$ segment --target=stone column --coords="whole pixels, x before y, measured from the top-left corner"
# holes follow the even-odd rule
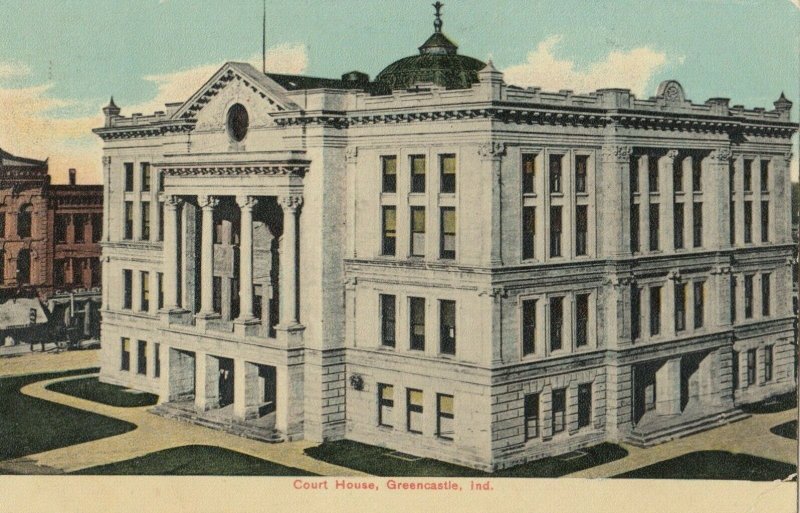
[[[770,224],[773,228],[773,238],[769,241],[779,244],[792,243],[791,224],[791,216],[790,209],[786,206],[790,204],[790,190],[791,186],[790,181],[789,168],[792,158],[792,153],[788,151],[781,156],[773,158],[770,173],[772,180],[772,185],[769,197],[771,205],[771,215]]]
[[[602,154],[601,172],[595,174],[603,201],[597,208],[598,222],[598,238],[597,245],[599,255],[614,257],[630,255],[631,251],[630,242],[630,208],[631,204],[630,173],[639,171],[630,167],[631,146],[612,144],[603,145]]]
[[[645,254],[650,252],[650,241],[649,237],[650,227],[650,203],[649,180],[649,160],[650,156],[644,155],[637,159],[639,182],[639,195],[640,201],[639,205],[640,219],[639,223],[640,229],[639,244],[640,242],[640,253]]]
[[[678,150],[670,150],[659,161],[659,173],[660,213],[660,249],[665,252],[674,250],[674,184],[673,180],[674,166],[674,162],[678,155]]]
[[[213,317],[215,314],[213,308],[213,232],[214,228],[213,219],[214,208],[218,205],[218,200],[213,196],[200,196],[198,199],[202,212],[201,253],[201,305],[199,317]]]
[[[716,326],[723,329],[727,329],[731,328],[730,309],[731,279],[731,268],[727,265],[720,265],[712,270],[712,277],[710,284],[713,288],[706,298],[706,303],[713,305],[711,311],[714,317],[710,326]]]
[[[178,295],[178,283],[180,259],[178,251],[178,222],[177,211],[182,202],[177,196],[168,196],[165,205],[164,235],[163,250],[163,266],[162,264],[164,295],[164,308],[167,312],[179,309],[180,305],[180,301]]]
[[[703,212],[710,214],[705,216],[704,223],[703,246],[712,249],[726,249],[730,247],[730,162],[732,154],[730,148],[722,148],[711,152],[708,158],[704,161],[703,172]],[[758,185],[758,179],[754,176],[754,185]],[[754,204],[754,222],[756,212]],[[760,227],[760,216],[757,223]]]
[[[110,156],[105,156],[102,158],[103,166],[104,192],[104,196],[106,199],[103,203],[102,237],[102,241],[110,241],[110,236],[111,216],[110,201],[107,199],[111,197],[111,164],[112,160]],[[105,285],[108,282],[104,282]]]
[[[656,412],[661,415],[675,415],[681,412],[680,406],[681,386],[681,358],[677,357],[666,361],[656,373]]]
[[[481,161],[491,163],[491,192],[488,198],[490,203],[485,211],[491,212],[491,218],[489,240],[488,256],[490,265],[495,266],[503,265],[502,244],[502,200],[501,181],[502,160],[506,153],[506,145],[501,142],[490,142],[480,146],[478,150]]]
[[[304,198],[300,195],[287,195],[280,198],[280,202],[283,210],[284,220],[284,229],[280,247],[280,326],[285,329],[298,325],[297,300],[297,291],[298,257],[297,253],[298,237],[298,214]]]
[[[237,322],[246,323],[256,320],[253,314],[253,216],[252,212],[257,203],[257,199],[252,196],[237,196],[237,203],[240,208],[240,241],[239,264],[239,275],[240,313]]]

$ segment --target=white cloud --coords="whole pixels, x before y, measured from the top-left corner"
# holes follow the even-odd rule
[[[800,9],[800,0],[790,0],[790,1],[793,5],[799,9]]]
[[[157,92],[154,98],[142,103],[130,106],[120,105],[123,109],[123,115],[129,115],[135,113],[149,114],[158,110],[164,110],[165,103],[185,101],[203,85],[224,63],[220,62],[193,67],[170,73],[144,76],[144,80],[155,83],[157,87]],[[273,47],[267,50],[266,59],[266,68],[268,72],[295,74],[302,74],[306,70],[308,63],[307,49],[305,44],[284,44]],[[250,58],[246,61],[261,70],[262,60],[261,54]]]
[[[585,93],[601,88],[619,87],[631,89],[634,94],[641,96],[648,94],[647,89],[652,78],[656,72],[668,63],[668,55],[645,46],[625,51],[613,50],[602,59],[590,64],[583,69],[577,69],[575,61],[555,56],[554,51],[563,38],[556,34],[539,43],[536,49],[528,54],[527,62],[504,69],[505,81],[510,84],[521,86],[537,86],[545,90],[571,89],[579,93]],[[683,58],[677,57],[676,62],[680,63]]]
[[[0,80],[24,77],[30,74],[30,68],[23,63],[13,61],[8,62],[0,62]]]

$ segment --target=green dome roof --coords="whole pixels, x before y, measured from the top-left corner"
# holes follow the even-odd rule
[[[389,89],[408,89],[418,82],[429,82],[450,89],[458,89],[469,88],[473,84],[478,82],[478,71],[484,68],[487,64],[477,59],[457,54],[457,46],[441,32],[442,23],[440,15],[441,4],[437,2],[434,6],[437,10],[434,25],[435,31],[419,49],[420,55],[410,56],[396,61],[388,66],[376,76],[375,83]]]

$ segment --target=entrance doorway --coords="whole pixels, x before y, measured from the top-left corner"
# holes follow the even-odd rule
[[[656,405],[656,372],[659,367],[659,362],[651,363],[634,366],[633,387],[634,396],[633,405],[633,424],[636,425],[646,413],[655,409]]]
[[[274,412],[276,407],[276,371],[275,367],[263,365],[259,365],[258,370],[259,382],[261,394],[261,399],[258,413],[259,417],[269,414]]]
[[[221,408],[233,404],[234,398],[234,363],[232,359],[226,358],[218,358],[219,368],[219,407]]]

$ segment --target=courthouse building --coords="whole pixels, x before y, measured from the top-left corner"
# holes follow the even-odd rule
[[[104,141],[103,292],[102,381],[160,394],[159,412],[266,440],[329,440],[345,438],[488,470],[607,441],[625,440],[644,446],[742,418],[740,405],[794,390],[796,381],[791,294],[789,171],[792,103],[781,95],[771,110],[731,105],[725,97],[694,103],[677,81],[664,81],[651,98],[637,98],[627,89],[603,89],[586,94],[515,87],[492,65],[460,54],[436,17],[435,32],[414,55],[391,64],[373,79],[356,70],[336,79],[264,73],[245,63],[228,62],[189,98],[153,114],[123,116],[113,101],[105,110],[105,126],[94,130]]]

